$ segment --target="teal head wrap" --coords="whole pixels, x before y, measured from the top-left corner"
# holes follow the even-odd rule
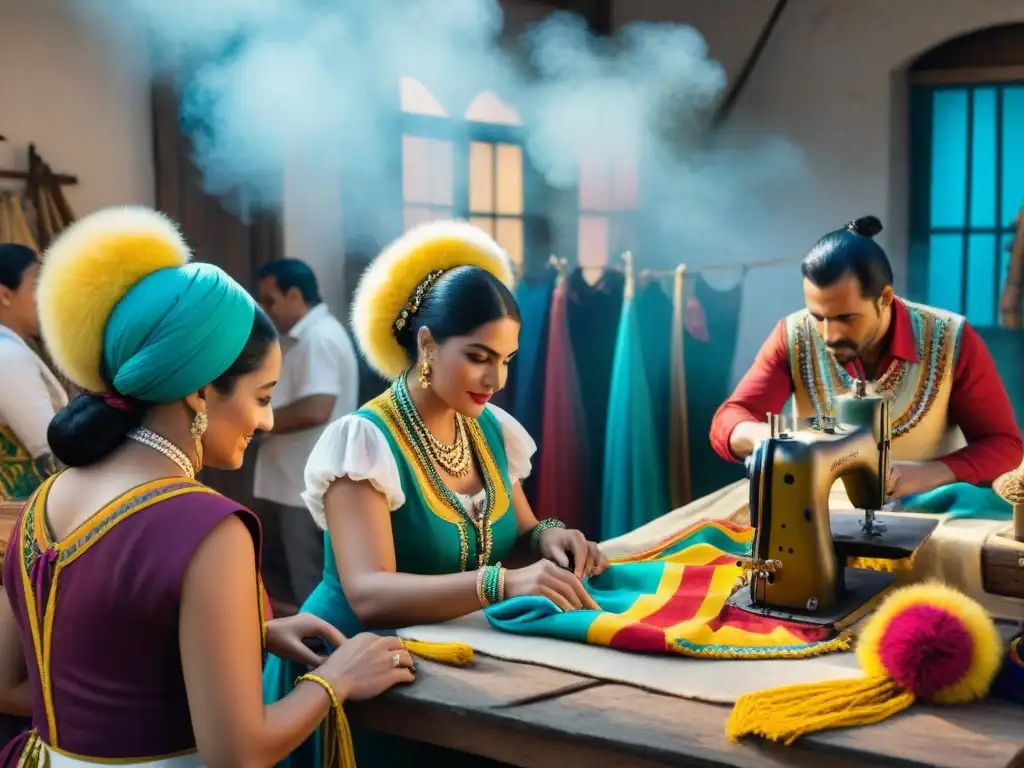
[[[137,283],[116,305],[107,323],[104,334],[103,367],[105,378],[119,395],[146,402],[167,403],[179,399],[209,384],[229,369],[244,348],[251,333],[256,307],[254,300],[241,286],[219,268],[208,264],[191,263],[184,266],[157,270]]]

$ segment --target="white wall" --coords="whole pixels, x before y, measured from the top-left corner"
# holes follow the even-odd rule
[[[96,44],[61,6],[60,0],[1,0],[0,5],[0,131],[9,141],[0,143],[0,168],[25,170],[29,142],[35,142],[40,153],[55,171],[78,176],[78,186],[64,188],[73,211],[80,216],[105,206],[130,203],[152,204],[154,196],[149,90],[135,74],[114,66],[104,56],[104,48]],[[18,182],[1,182],[4,189],[18,188]]]
[[[866,213],[878,214],[886,228],[879,239],[894,262],[898,289],[905,284],[908,214],[905,81],[901,70],[920,53],[952,38],[989,25],[1024,20],[1024,3],[1016,0],[791,0],[743,93],[734,114],[736,124],[790,137],[809,155],[817,181],[774,202],[782,228],[765,235],[749,258],[800,257],[822,234]],[[709,42],[711,55],[723,63],[731,79],[738,73],[776,0],[615,0],[614,17],[616,28],[637,19],[682,22],[698,28]],[[794,268],[782,267],[749,275],[733,378],[745,372],[773,321],[802,305],[800,282]]]

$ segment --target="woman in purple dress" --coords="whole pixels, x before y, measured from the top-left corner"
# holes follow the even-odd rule
[[[0,757],[0,766],[121,764],[176,768],[273,765],[306,739],[333,709],[339,718],[343,701],[369,697],[412,677],[412,661],[398,639],[367,635],[348,640],[311,615],[266,622],[259,578],[260,527],[249,511],[194,480],[202,464],[225,469],[237,468],[254,433],[272,428],[270,394],[279,373],[281,353],[272,324],[241,287],[215,266],[189,263],[189,251],[172,222],[151,211],[136,208],[101,211],[75,224],[49,249],[37,288],[42,332],[56,363],[85,392],[52,420],[47,437],[55,455],[68,469],[46,481],[28,503],[12,534],[3,573],[6,600],[0,600],[0,712],[32,715],[33,730],[8,745]],[[291,694],[269,707],[261,702],[261,662],[266,650],[304,662],[311,668]],[[302,643],[317,636],[338,649],[324,660]]]

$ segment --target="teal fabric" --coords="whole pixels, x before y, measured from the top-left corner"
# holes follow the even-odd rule
[[[397,570],[404,573],[427,574],[446,574],[460,572],[460,546],[457,527],[440,518],[429,509],[419,489],[416,476],[400,445],[377,414],[365,408],[356,413],[375,424],[386,436],[396,461],[406,502],[391,514]],[[331,623],[348,637],[366,631],[347,601],[339,578],[329,533],[325,533],[325,554],[322,581],[299,610],[311,613]],[[431,763],[427,755],[437,755],[426,745],[354,728],[353,735],[357,764],[361,766],[416,766]],[[268,704],[278,701],[293,689],[296,678],[309,670],[299,665],[269,654],[263,676],[264,701]],[[485,410],[478,420],[506,488],[511,489],[502,430],[494,415]],[[512,506],[492,527],[493,542],[490,562],[495,563],[505,558],[514,546],[519,532]],[[321,765],[319,736],[309,739],[277,766],[284,768],[304,768]],[[475,564],[477,556],[475,536],[469,535],[469,562]],[[375,628],[376,634],[390,634]]]
[[[636,301],[629,298],[624,305],[620,321],[613,365],[606,434],[603,479],[601,539],[608,539],[624,534],[668,512],[669,506],[658,432],[655,425],[641,342]]]
[[[941,514],[950,514],[953,518],[962,519],[1012,520],[1012,506],[991,489],[958,482],[937,488],[931,491],[901,498],[896,508],[902,511]]]
[[[118,394],[145,402],[166,403],[179,399],[209,384],[229,369],[243,349],[251,333],[256,306],[251,296],[222,270],[210,264],[192,263],[181,267],[162,269],[150,274],[134,286],[115,307],[105,329],[103,356],[104,376]]]

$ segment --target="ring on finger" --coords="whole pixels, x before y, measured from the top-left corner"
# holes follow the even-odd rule
[[[401,655],[399,652],[395,652],[392,656],[392,663],[394,668],[397,668],[401,666]]]

